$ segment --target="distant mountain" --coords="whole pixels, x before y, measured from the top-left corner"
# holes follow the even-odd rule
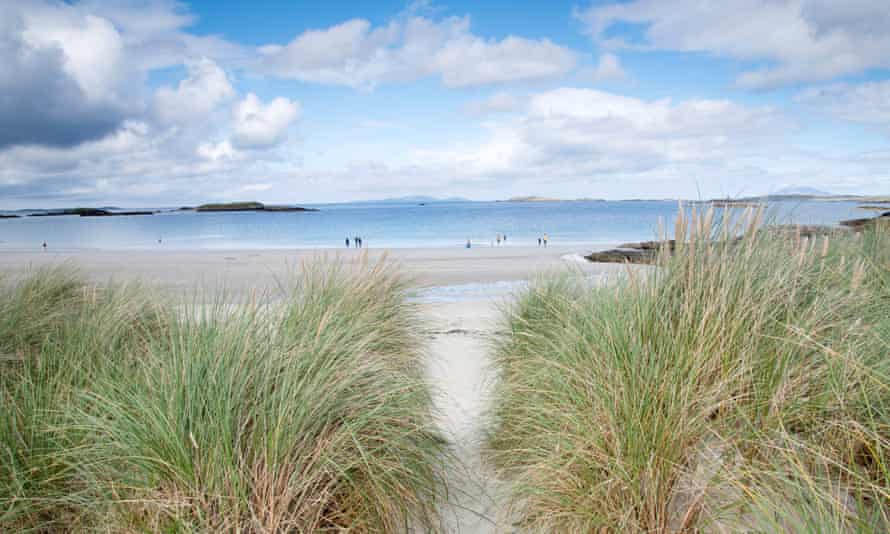
[[[500,200],[497,202],[525,203],[542,202],[604,202],[604,199],[590,198],[574,198],[568,199],[547,197],[531,195],[532,196],[522,196],[512,197],[506,200]]]
[[[777,190],[768,196],[788,196],[792,195],[809,196],[833,196],[832,193],[827,192],[814,188],[806,186],[789,186]]]

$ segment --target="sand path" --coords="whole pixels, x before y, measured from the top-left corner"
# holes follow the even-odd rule
[[[489,346],[497,322],[497,299],[442,304],[424,304],[424,309],[431,335],[428,369],[431,382],[436,389],[436,405],[440,426],[453,444],[455,455],[460,463],[449,475],[452,495],[443,512],[446,531],[452,533],[479,533],[506,532],[511,530],[497,521],[503,519],[503,494],[492,471],[482,461],[480,449],[491,379],[488,356]]]

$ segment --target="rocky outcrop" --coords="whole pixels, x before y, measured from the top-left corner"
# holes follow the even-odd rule
[[[588,254],[584,257],[591,262],[611,263],[654,264],[660,249],[666,248],[671,254],[676,250],[677,244],[675,240],[665,240],[661,241],[647,241],[621,244],[618,248]],[[851,232],[849,228],[818,225],[780,225],[766,227],[761,231],[791,238],[809,238],[846,232]],[[861,219],[855,221],[864,221],[863,225],[875,219]],[[730,240],[734,242],[740,241],[742,237],[737,237]],[[890,211],[883,215],[890,217]]]
[[[666,246],[673,252],[676,248],[676,241],[672,239],[671,240],[657,241],[648,241],[620,244],[618,249],[631,249],[647,251],[658,251],[662,246]]]
[[[875,217],[865,218],[861,218],[846,220],[840,222],[841,225],[859,231],[870,225],[875,224],[880,221],[885,221],[890,222],[890,210]]]
[[[156,212],[150,211],[110,211],[105,209],[91,208],[76,208],[72,209],[67,209],[29,214],[29,217],[71,216],[92,217],[121,216],[148,215],[152,215]]]
[[[286,212],[307,212],[318,211],[318,209],[293,206],[267,206],[259,202],[235,202],[230,203],[204,204],[193,209],[198,212],[240,212],[245,211]]]
[[[617,248],[604,251],[594,252],[584,257],[589,261],[600,263],[624,263],[643,264],[654,263],[657,253],[657,249],[621,248]]]

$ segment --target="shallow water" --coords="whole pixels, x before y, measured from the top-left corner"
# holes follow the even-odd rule
[[[0,249],[37,249],[44,241],[55,250],[76,249],[126,250],[131,249],[218,249],[342,248],[346,237],[362,236],[365,246],[376,248],[462,247],[469,238],[474,246],[493,246],[497,233],[507,236],[506,246],[537,246],[537,238],[547,233],[552,244],[596,246],[657,238],[660,226],[670,229],[679,207],[675,201],[586,201],[529,203],[487,202],[391,203],[355,203],[316,205],[318,212],[267,212],[203,213],[171,211],[150,216],[90,217],[67,216],[47,217],[26,217],[0,220]],[[772,217],[781,223],[834,224],[843,219],[868,216],[852,202],[779,202],[771,206]]]

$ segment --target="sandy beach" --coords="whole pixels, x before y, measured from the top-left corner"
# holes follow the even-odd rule
[[[82,250],[4,251],[0,256],[0,272],[15,275],[45,265],[68,263],[76,266],[92,279],[101,282],[113,279],[121,281],[139,280],[154,288],[178,290],[199,286],[212,288],[222,286],[234,291],[269,287],[305,262],[322,259],[356,263],[363,260],[376,261],[385,258],[397,264],[412,280],[415,287],[424,287],[520,280],[541,272],[570,268],[593,274],[622,270],[620,265],[594,265],[579,259],[576,253],[585,251],[575,248],[552,246],[547,248],[510,246],[506,247],[403,249],[363,249],[223,250],[169,251],[165,250],[103,251]]]

